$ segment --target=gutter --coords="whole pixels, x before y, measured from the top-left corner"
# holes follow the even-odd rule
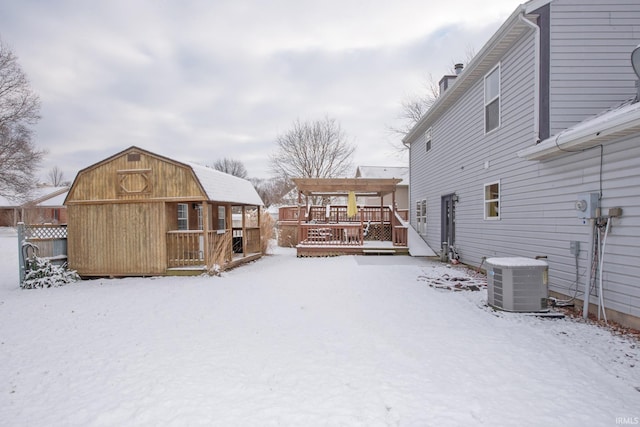
[[[534,146],[518,151],[516,156],[529,160],[543,160],[562,155],[569,151],[578,151],[632,134],[640,132],[640,103],[635,103],[620,108],[577,125],[572,128],[566,129]]]

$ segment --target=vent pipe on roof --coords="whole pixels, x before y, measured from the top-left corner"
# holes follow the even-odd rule
[[[460,75],[463,70],[464,65],[461,63],[456,63],[454,66],[454,70],[456,75]]]

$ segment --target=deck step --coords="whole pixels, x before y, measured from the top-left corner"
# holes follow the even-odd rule
[[[362,252],[365,255],[370,255],[374,254],[381,255],[385,254],[386,255],[393,255],[397,252],[396,251],[395,249],[363,249]]]

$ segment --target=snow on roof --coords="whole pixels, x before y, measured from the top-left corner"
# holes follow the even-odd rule
[[[19,206],[20,202],[15,199],[6,197],[0,195],[0,207],[14,207]]]
[[[191,167],[206,193],[209,200],[224,202],[237,203],[249,205],[263,206],[264,204],[251,182],[247,180],[204,166],[193,163],[185,162],[185,164]]]
[[[547,262],[542,260],[530,258],[522,257],[505,257],[499,258],[488,258],[485,262],[490,265],[500,267],[544,267],[548,266]]]
[[[627,101],[622,104],[611,108],[602,112],[558,133],[534,146],[521,150],[517,153],[518,157],[525,158],[529,160],[542,160],[563,154],[568,150],[578,150],[609,142],[630,135],[640,133],[640,102]]]
[[[360,178],[398,178],[403,180],[397,185],[409,185],[409,167],[385,166],[358,166],[356,176]]]
[[[5,207],[18,207],[30,202],[35,202],[41,206],[54,206],[54,204],[49,203],[50,200],[57,199],[62,195],[62,202],[65,198],[69,188],[65,186],[57,187],[50,187],[46,186],[44,187],[39,187],[34,189],[27,195],[16,195],[13,197],[6,197],[0,196],[0,206]],[[64,204],[56,202],[55,206],[61,206]],[[42,201],[41,204],[37,202]]]
[[[65,190],[64,192],[50,198],[48,198],[39,203],[38,202],[36,206],[45,207],[64,206],[64,202],[68,193],[68,188],[66,192]]]

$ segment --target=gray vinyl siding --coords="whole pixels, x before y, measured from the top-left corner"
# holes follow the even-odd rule
[[[453,193],[458,195],[456,206],[455,243],[463,263],[479,267],[484,257],[521,256],[527,257],[546,256],[549,264],[549,288],[566,295],[582,297],[587,266],[587,250],[590,228],[578,218],[574,206],[578,193],[600,192],[600,151],[598,147],[581,153],[568,153],[552,160],[528,161],[517,157],[516,152],[533,144],[534,39],[532,31],[516,42],[501,59],[501,128],[484,135],[483,85],[482,78],[432,125],[432,149],[426,153],[422,135],[410,142],[410,204],[411,222],[416,226],[415,201],[427,199],[427,243],[436,251],[440,249],[440,220],[441,196]],[[640,178],[640,135],[604,146],[602,178],[602,205],[604,214],[611,207],[622,207],[624,216],[613,220],[613,227],[607,239],[603,277],[605,306],[622,313],[640,317]],[[607,62],[608,54],[621,49],[605,45],[594,53],[594,61],[584,61],[588,69],[578,77],[568,71],[576,67],[576,56],[558,49],[561,31],[554,27],[551,63],[552,77],[550,89],[552,134],[633,97],[635,92],[630,65],[617,60]],[[500,220],[483,220],[483,185],[500,179]],[[569,26],[567,12],[578,9],[587,11],[598,7],[574,7],[575,2],[558,1],[552,3],[554,13],[565,14],[564,22],[552,17],[555,25]],[[578,281],[576,285],[575,257],[569,251],[571,241],[580,241],[581,249],[578,259]],[[627,2],[626,9],[640,9],[640,1]],[[634,46],[640,43],[640,29],[636,25]],[[593,66],[599,62],[613,64],[613,68]],[[620,52],[619,57],[630,58],[631,47],[627,52]],[[596,38],[587,37],[588,42],[597,47]],[[577,37],[572,49],[582,48]],[[591,27],[579,21],[584,33]],[[599,75],[605,71],[613,73],[614,77]]]
[[[533,126],[533,57],[530,53],[533,46],[533,32],[518,42],[509,54],[504,57],[501,63],[501,127],[488,134],[484,135],[484,123],[483,80],[479,81],[439,120],[432,127],[432,149],[426,154],[423,137],[411,144],[411,201],[414,206],[416,200],[427,198],[427,230],[426,241],[435,250],[440,249],[440,196],[456,192],[460,200],[456,205],[456,245],[462,248],[463,262],[478,265],[483,256],[487,256],[486,243],[490,242],[492,247],[504,245],[502,238],[491,230],[499,226],[500,221],[484,221],[483,184],[501,179],[505,170],[518,172],[522,166],[514,162],[515,153],[510,147],[522,148],[534,143]],[[412,209],[412,221],[415,225],[415,213]],[[485,161],[489,162],[489,169],[484,168]]]
[[[608,108],[630,98],[630,94],[634,94],[635,75],[630,64],[631,51],[640,43],[640,1],[636,0],[564,0],[551,2],[550,59],[550,122],[552,135]]]

